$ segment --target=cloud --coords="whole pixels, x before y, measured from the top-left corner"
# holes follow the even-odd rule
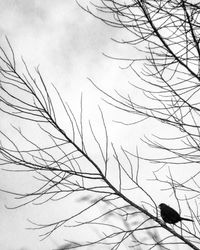
[[[26,1],[18,0],[8,0],[6,1],[0,1],[1,16],[0,29],[1,34],[7,35],[15,51],[18,58],[22,55],[29,67],[40,65],[41,70],[46,82],[53,82],[62,90],[62,94],[66,99],[65,92],[66,88],[72,88],[67,93],[71,99],[78,100],[78,106],[80,102],[77,97],[77,93],[83,86],[87,76],[94,74],[98,77],[103,76],[102,71],[106,72],[106,78],[110,70],[114,76],[112,68],[108,63],[106,68],[102,66],[105,59],[101,53],[111,48],[109,38],[118,31],[111,29],[80,9],[76,4],[74,0],[59,0],[55,1],[43,0]],[[33,209],[24,207],[16,212],[12,209],[12,217],[10,211],[3,209],[0,212],[0,216],[4,214],[4,218],[1,230],[0,248],[5,250],[27,246],[31,249],[51,249],[52,243],[48,240],[40,244],[37,231],[34,236],[30,231],[22,230],[28,225],[25,222],[27,217],[31,218],[33,214]],[[1,174],[1,185],[7,188],[11,187],[15,190],[18,189],[21,182],[20,177],[16,180],[14,176]],[[95,92],[90,91],[86,91],[87,99],[90,103],[90,109],[94,108],[91,102],[94,104],[96,97],[91,95]],[[9,122],[16,122],[13,118],[8,120],[4,119],[4,122],[1,128],[9,129]],[[0,198],[3,199],[2,204],[7,200],[9,204],[12,197],[3,195]],[[35,217],[43,216],[42,211],[37,213]],[[26,184],[30,187],[33,183]],[[12,241],[8,240],[12,237]],[[13,239],[12,235],[16,236]]]

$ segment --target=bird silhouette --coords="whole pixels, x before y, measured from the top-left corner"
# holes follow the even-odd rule
[[[193,220],[185,218],[180,216],[179,213],[172,208],[167,205],[163,203],[162,202],[159,206],[159,207],[161,211],[161,216],[164,222],[167,223],[171,224],[175,224],[183,220],[189,221],[193,221]]]

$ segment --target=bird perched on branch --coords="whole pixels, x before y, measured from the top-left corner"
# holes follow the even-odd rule
[[[161,211],[161,216],[165,223],[174,224],[183,220],[189,221],[193,221],[193,220],[181,217],[178,212],[174,210],[174,209],[163,203],[162,202],[159,206],[159,207]]]

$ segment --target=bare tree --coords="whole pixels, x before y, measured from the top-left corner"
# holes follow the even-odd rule
[[[140,156],[140,158],[146,160],[150,163],[157,164],[162,167],[158,171],[154,172],[155,182],[166,184],[166,189],[171,190],[175,198],[180,209],[182,204],[187,203],[189,209],[193,208],[191,212],[198,222],[199,176],[199,106],[199,83],[200,69],[199,26],[200,28],[199,16],[200,4],[196,1],[124,1],[100,0],[90,5],[90,8],[80,7],[105,23],[115,28],[119,28],[124,31],[122,40],[113,40],[130,48],[129,57],[109,57],[123,62],[127,62],[125,69],[130,69],[134,75],[134,82],[129,82],[133,89],[143,95],[142,101],[135,101],[135,96],[128,93],[125,95],[119,92],[114,96],[107,93],[100,89],[107,97],[107,102],[124,112],[132,113],[135,120],[139,115],[141,118],[140,122],[147,122],[151,120],[155,120],[161,122],[164,132],[161,136],[158,132],[152,137],[145,137],[144,143],[154,150],[158,150],[159,157]],[[130,56],[132,52],[139,51],[142,57]],[[180,175],[180,171],[186,171],[190,169],[189,175]],[[165,129],[170,129],[170,127],[174,128],[167,134]],[[131,125],[139,121],[126,123],[126,125]],[[178,168],[178,171],[174,172],[174,168]],[[167,177],[163,176],[167,173]]]
[[[24,171],[34,176],[36,180],[35,188],[29,192],[19,193],[3,190],[14,194],[23,202],[15,207],[23,206],[29,203],[42,204],[52,201],[68,200],[78,204],[69,216],[46,224],[32,222],[35,228],[42,230],[41,236],[44,239],[62,227],[70,231],[84,230],[89,227],[98,229],[98,233],[91,232],[85,242],[71,241],[66,237],[67,243],[62,249],[100,246],[109,249],[122,249],[126,247],[137,249],[172,249],[174,245],[180,245],[184,244],[194,249],[199,249],[199,230],[198,207],[199,187],[198,182],[199,170],[191,170],[187,180],[173,174],[169,167],[169,176],[162,175],[162,171],[166,172],[165,167],[176,165],[181,169],[188,165],[194,165],[198,167],[199,145],[199,126],[198,122],[199,112],[198,92],[199,88],[199,40],[198,36],[199,22],[198,18],[199,6],[191,1],[129,1],[125,2],[108,0],[99,0],[99,5],[93,4],[95,12],[88,8],[84,9],[110,26],[126,29],[131,38],[127,40],[116,41],[142,51],[143,58],[114,58],[128,62],[127,68],[130,68],[140,81],[140,85],[130,83],[134,88],[143,93],[147,100],[140,103],[135,103],[129,92],[126,97],[118,92],[115,97],[99,89],[107,98],[106,101],[123,112],[131,113],[136,117],[141,116],[140,122],[147,122],[150,118],[161,122],[164,127],[173,126],[177,131],[177,136],[167,137],[146,138],[145,143],[151,148],[166,152],[166,156],[159,158],[150,158],[128,150],[121,146],[119,150],[110,140],[103,111],[99,109],[104,135],[97,135],[90,122],[88,126],[84,122],[82,98],[80,104],[80,113],[78,118],[56,89],[57,96],[67,119],[65,126],[60,123],[57,108],[53,103],[55,96],[50,95],[49,88],[37,67],[33,74],[24,61],[25,73],[21,73],[16,64],[14,52],[9,42],[10,53],[1,47],[0,66],[1,79],[0,110],[8,115],[24,121],[33,131],[37,131],[37,138],[33,135],[28,135],[25,130],[12,126],[17,136],[22,138],[15,141],[12,137],[1,131],[1,165],[9,171],[19,172]],[[144,160],[151,164],[159,164],[158,171],[154,173],[154,181],[167,186],[176,199],[179,206],[186,202],[191,218],[195,221],[189,229],[186,225],[171,227],[167,225],[160,219],[157,205],[150,190],[145,190],[143,183],[144,177],[140,175],[140,160]],[[90,152],[89,143],[95,143],[98,149],[95,154]],[[134,200],[130,198],[135,192],[142,200]],[[91,138],[85,131],[89,126]],[[142,72],[135,69],[135,63]],[[38,136],[44,139],[38,141]]]
[[[150,246],[160,244],[155,230],[161,222],[155,214],[148,212],[145,208],[130,200],[123,191],[124,186],[123,182],[130,182],[130,189],[139,189],[153,205],[153,209],[157,211],[156,205],[152,198],[140,185],[138,180],[139,170],[139,163],[134,167],[129,153],[122,148],[122,152],[126,158],[126,164],[122,162],[113,144],[109,144],[106,125],[102,111],[100,110],[102,123],[105,133],[104,145],[100,144],[99,140],[95,134],[91,124],[89,125],[93,139],[98,148],[97,159],[92,159],[88,153],[83,130],[82,101],[80,107],[80,122],[78,122],[69,106],[62,100],[60,94],[56,91],[68,121],[66,128],[60,128],[59,119],[44,81],[38,68],[35,69],[36,76],[32,75],[25,62],[23,61],[26,73],[18,73],[13,50],[8,41],[11,54],[10,59],[3,48],[1,48],[1,111],[20,120],[35,133],[30,137],[30,132],[14,126],[12,127],[22,140],[11,138],[1,130],[1,165],[8,171],[31,173],[36,180],[35,189],[22,194],[4,190],[3,191],[14,194],[17,198],[25,201],[19,204],[15,208],[31,203],[41,205],[49,201],[58,201],[62,199],[69,199],[71,195],[74,201],[78,201],[78,210],[68,217],[46,224],[40,224],[33,222],[34,227],[45,231],[41,234],[42,240],[50,235],[57,229],[63,226],[76,230],[80,227],[84,232],[86,225],[101,227],[102,231],[95,240],[94,234],[88,234],[89,238],[84,242],[71,242],[66,245],[66,249],[102,244],[111,248],[116,249],[131,239],[131,244],[136,245],[142,244],[144,236],[143,231],[150,230],[147,236],[151,241],[144,243]],[[116,165],[115,169],[117,181],[113,181],[112,164]],[[152,222],[155,220],[158,225]],[[38,137],[43,139],[38,141]],[[110,159],[113,154],[113,160]]]

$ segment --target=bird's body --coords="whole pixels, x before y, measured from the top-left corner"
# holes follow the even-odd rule
[[[189,221],[193,221],[193,220],[181,217],[178,213],[178,212],[174,210],[174,209],[163,203],[162,202],[159,206],[161,211],[161,216],[165,223],[174,224],[183,220]]]

